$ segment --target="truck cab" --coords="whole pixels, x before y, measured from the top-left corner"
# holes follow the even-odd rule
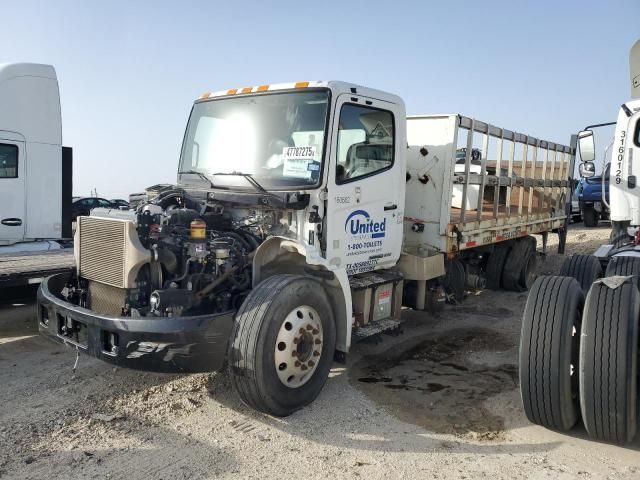
[[[59,91],[55,69],[49,65],[26,63],[0,64],[0,246],[46,239],[71,238],[70,210],[71,196],[71,150],[62,148],[62,133]]]
[[[632,225],[636,226],[640,225],[640,202],[639,187],[637,180],[640,176],[640,165],[633,160],[640,157],[640,97],[624,103],[620,108],[616,124],[611,167],[610,193],[611,201],[611,219],[615,228]]]
[[[297,241],[304,246],[306,261],[323,264],[332,269],[343,268],[349,273],[372,270],[374,266],[387,267],[397,263],[401,249],[405,172],[406,126],[404,104],[399,97],[376,90],[339,82],[298,82],[300,83],[269,86],[262,90],[248,89],[223,91],[204,95],[193,107],[182,152],[178,184],[190,190],[209,183],[199,175],[204,172],[218,188],[255,192],[251,179],[270,193],[300,191],[314,214],[299,218]],[[235,110],[242,113],[228,115]],[[325,211],[332,211],[328,219]]]
[[[611,163],[605,167],[605,183],[607,171],[609,175],[607,189],[609,194],[610,214],[614,236],[628,232],[631,236],[635,235],[635,228],[640,225],[640,198],[638,180],[640,176],[640,167],[634,159],[640,157],[640,99],[632,99],[621,106],[617,118],[614,137]],[[603,176],[594,176],[593,164],[595,147],[592,130],[583,130],[578,136],[582,162],[580,169],[583,178],[582,182],[589,183],[597,190],[602,191]]]

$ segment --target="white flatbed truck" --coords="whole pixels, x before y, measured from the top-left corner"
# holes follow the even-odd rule
[[[406,117],[404,103],[398,96],[354,84],[332,81],[253,86],[204,94],[193,106],[183,144],[176,184],[128,212],[97,209],[78,219],[75,241],[76,268],[72,274],[53,275],[42,283],[37,297],[40,333],[117,366],[165,372],[214,371],[228,364],[233,384],[243,401],[257,410],[284,417],[314,400],[324,384],[334,359],[343,361],[353,341],[399,326],[402,304],[423,310],[443,288],[450,301],[460,301],[466,290],[487,284],[522,291],[531,285],[537,250],[534,235],[566,234],[568,195],[575,148],[534,138],[456,114]]]
[[[541,276],[530,290],[523,318],[520,351],[520,386],[525,413],[531,422],[556,430],[569,431],[581,418],[589,437],[596,440],[623,444],[631,441],[636,435],[639,409],[638,384],[640,293],[640,187],[637,181],[640,175],[640,48],[640,40],[630,50],[631,98],[620,107],[615,129],[609,190],[612,230],[609,243],[601,246],[591,255],[575,255],[564,260],[559,276]],[[595,175],[593,130],[583,130],[578,135],[581,175],[586,177]]]
[[[71,250],[63,248],[71,244],[72,149],[62,146],[62,134],[59,90],[55,69],[49,65],[26,63],[0,64],[0,293],[4,287],[38,284],[46,276],[71,270],[74,262]]]
[[[0,254],[0,292],[5,287],[16,287],[30,285],[37,285],[46,277],[58,273],[62,273],[69,272],[75,264],[73,256],[73,252],[71,248],[58,250],[27,252]]]

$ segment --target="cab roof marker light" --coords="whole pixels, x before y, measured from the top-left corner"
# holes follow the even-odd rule
[[[206,99],[210,97],[211,96],[211,92],[204,92],[200,97],[200,99]]]
[[[297,88],[320,87],[324,87],[328,86],[328,82],[320,81],[308,81],[306,82],[296,82],[262,85],[255,87],[246,87],[239,89],[235,88],[226,90],[210,92],[208,97],[200,97],[200,100],[204,100],[243,93],[258,93],[270,91],[288,90]]]

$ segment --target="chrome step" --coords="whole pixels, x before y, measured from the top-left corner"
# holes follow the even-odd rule
[[[354,327],[352,331],[352,343],[356,343],[383,333],[396,334],[400,334],[401,321],[389,318],[371,322],[366,325],[358,327]]]

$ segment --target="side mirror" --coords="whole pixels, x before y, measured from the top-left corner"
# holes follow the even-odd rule
[[[578,133],[578,142],[580,157],[582,162],[593,162],[595,159],[595,145],[594,141],[593,132],[589,130],[585,130]]]
[[[584,162],[579,165],[579,172],[581,177],[588,178],[593,177],[595,174],[595,166],[594,162],[588,161]]]

